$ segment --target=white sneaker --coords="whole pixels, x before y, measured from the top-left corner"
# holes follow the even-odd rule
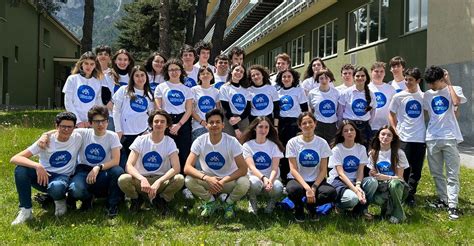
[[[389,223],[395,224],[399,224],[400,222],[400,221],[397,217],[391,216],[389,220],[391,222]]]
[[[183,195],[186,200],[193,200],[194,198],[194,197],[191,191],[187,188],[186,188],[182,190]]]
[[[253,214],[257,214],[258,207],[257,206],[257,202],[256,198],[249,198],[248,211],[248,212]]]
[[[27,221],[28,220],[33,219],[32,209],[30,208],[28,209],[24,208],[20,208],[20,211],[19,211],[17,216],[15,220],[11,223],[12,227],[14,225],[18,225],[23,223]]]
[[[228,194],[226,193],[222,193],[219,195],[219,199],[223,202],[225,202],[228,196]]]
[[[271,214],[273,211],[275,207],[276,201],[274,199],[270,199],[268,202],[266,207],[264,211],[267,214]]]
[[[67,211],[66,200],[64,199],[62,200],[60,200],[54,201],[55,205],[55,216],[59,217],[64,215]]]

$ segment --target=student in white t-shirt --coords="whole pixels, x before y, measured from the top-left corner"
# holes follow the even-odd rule
[[[337,116],[338,111],[339,91],[333,87],[330,86],[330,82],[335,80],[331,70],[321,69],[316,73],[315,78],[319,86],[311,90],[308,94],[308,103],[310,108],[318,122],[316,129],[316,134],[326,140],[330,144],[331,144],[336,134],[337,128],[338,114]]]
[[[102,80],[101,95],[102,104],[109,109],[109,121],[108,130],[114,131],[113,119],[111,114],[113,105],[111,101],[112,97],[113,88],[113,84],[114,84],[113,80],[110,76],[112,69],[110,69],[112,52],[111,48],[107,45],[99,45],[94,48],[94,52],[97,56],[97,61],[98,59],[103,74],[105,79]]]
[[[346,64],[341,67],[341,77],[343,81],[343,83],[335,88],[341,93],[345,90],[353,85],[354,66],[351,64]]]
[[[197,85],[197,80],[199,68],[200,67],[194,66],[194,64],[196,56],[196,52],[194,48],[190,45],[184,44],[180,51],[180,58],[183,64],[183,65],[185,72],[185,78],[184,83],[187,87],[191,88]]]
[[[231,65],[240,64],[244,64],[245,52],[243,48],[239,46],[235,46],[230,49],[228,57],[229,60]]]
[[[153,52],[147,59],[145,63],[145,69],[147,70],[147,74],[149,78],[150,86],[150,90],[153,94],[155,90],[158,85],[164,82],[163,69],[164,65],[167,61],[166,57],[162,54],[158,52]]]
[[[407,89],[399,92],[393,96],[390,108],[390,114],[389,119],[392,126],[396,129],[401,141],[401,148],[405,153],[411,168],[406,169],[404,173],[404,180],[409,184],[410,188],[408,195],[405,202],[410,206],[415,206],[415,195],[417,188],[420,179],[426,151],[425,136],[426,131],[423,107],[423,97],[424,93],[419,89],[419,85],[422,81],[421,76],[421,71],[417,68],[409,68],[405,72],[406,85]]]
[[[438,199],[429,204],[436,208],[448,208],[449,219],[459,219],[458,204],[458,199],[460,187],[459,177],[460,167],[460,162],[459,151],[457,146],[463,139],[456,117],[456,112],[459,105],[467,101],[462,92],[462,88],[452,85],[449,76],[448,71],[436,66],[430,66],[425,72],[425,80],[430,89],[424,93],[423,108],[428,112],[429,120],[426,135],[427,157],[431,175],[432,175],[435,183]],[[446,169],[446,177],[443,170]]]
[[[204,66],[205,67],[209,67],[213,73],[214,71],[215,73],[215,68],[213,65],[209,64],[209,60],[211,52],[212,46],[211,42],[208,42],[201,40],[200,41],[196,43],[194,48],[196,51],[198,57],[198,61],[193,65],[198,68],[198,69]]]
[[[394,88],[383,80],[385,76],[385,62],[375,62],[371,67],[371,76],[372,80],[369,85],[369,89],[374,93],[376,100],[376,106],[374,116],[370,119],[370,123],[372,131],[372,135],[380,129],[384,125],[388,125],[389,123],[388,118],[390,113],[389,106],[392,99],[396,92]]]
[[[242,155],[242,148],[237,139],[227,134],[222,132],[224,128],[224,114],[218,109],[214,109],[206,113],[206,117],[207,127],[209,132],[198,137],[193,143],[191,148],[191,152],[186,162],[184,173],[186,174],[185,183],[187,188],[196,196],[205,202],[202,207],[201,217],[210,217],[218,207],[216,196],[222,193],[229,194],[225,200],[224,215],[226,219],[234,217],[234,211],[235,203],[241,199],[247,192],[250,186],[247,174],[247,166]],[[196,160],[199,160],[202,171],[195,169]]]
[[[362,144],[362,139],[359,131],[354,123],[348,120],[343,120],[341,126],[336,135],[334,145],[332,149],[332,155],[329,159],[329,168],[332,168],[329,174],[328,183],[335,187],[338,194],[336,202],[337,207],[344,210],[351,210],[353,215],[357,216],[362,215],[365,219],[370,220],[374,218],[368,211],[368,202],[365,195],[371,196],[375,193],[377,186],[374,182],[367,184],[367,179],[364,179],[364,168],[368,163],[368,158],[366,149]]]
[[[115,125],[115,129],[121,141],[122,147],[121,151],[120,166],[125,169],[126,161],[130,153],[129,147],[138,136],[145,132],[148,128],[146,121],[150,112],[154,110],[153,97],[150,91],[148,76],[147,76],[145,68],[141,65],[136,65],[132,70],[130,76],[131,78],[127,86],[123,86],[114,94],[113,99],[114,106],[113,111],[113,116]]]
[[[214,74],[214,78],[215,82],[213,85],[216,89],[220,89],[222,85],[226,83],[228,78],[229,64],[229,59],[226,55],[222,54],[218,55],[215,59],[216,70]]]
[[[151,133],[137,137],[130,147],[131,152],[126,165],[126,174],[121,175],[118,181],[118,185],[127,197],[131,198],[131,203],[130,210],[134,212],[139,211],[144,201],[148,200],[159,210],[165,214],[167,210],[167,204],[174,199],[174,195],[184,186],[184,177],[180,173],[180,167],[177,147],[173,139],[165,135],[165,131],[172,125],[171,117],[164,110],[159,109],[149,114],[148,123],[152,129]]]
[[[116,93],[119,88],[123,86],[127,86],[129,82],[130,78],[130,74],[132,69],[135,65],[134,59],[128,51],[124,49],[119,49],[112,58],[112,73],[114,85],[110,85],[114,88],[112,90],[113,94]]]
[[[302,135],[291,138],[286,147],[286,155],[290,164],[290,172],[288,176],[289,181],[287,185],[288,196],[295,205],[295,220],[302,223],[305,219],[304,208],[304,203],[306,202],[306,206],[312,220],[317,219],[316,206],[334,202],[337,196],[336,189],[326,182],[328,163],[328,158],[332,153],[327,142],[314,134],[317,122],[315,117],[309,112],[304,112],[298,118],[298,125],[302,132]],[[305,202],[302,199],[306,198]]]
[[[314,57],[311,61],[307,67],[307,68],[304,75],[304,80],[301,82],[301,86],[304,90],[306,95],[308,95],[310,91],[316,88],[320,85],[316,79],[316,75],[319,71],[323,69],[327,70],[328,69],[322,59],[318,57]],[[332,76],[331,85],[334,80],[334,76],[333,78]]]
[[[393,80],[390,83],[394,89],[396,90],[396,94],[407,89],[406,80],[405,81],[404,71],[406,68],[406,63],[402,56],[396,56],[392,58],[391,58],[389,62],[390,70],[393,76]]]
[[[291,68],[291,59],[289,55],[285,53],[279,53],[275,58],[275,63],[276,73],[271,76],[270,75],[270,80],[271,84],[275,86],[277,77],[280,73]],[[298,78],[299,80],[299,75]]]
[[[400,140],[393,127],[385,125],[376,133],[371,144],[371,149],[369,153],[369,162],[367,166],[370,170],[368,179],[364,180],[363,188],[375,186],[377,187],[375,194],[366,193],[366,198],[369,203],[374,203],[381,206],[381,216],[390,216],[389,222],[396,224],[404,221],[406,217],[403,207],[402,208],[404,190],[407,185],[403,180],[404,169],[409,167],[405,154],[400,148]]]
[[[270,198],[265,209],[265,213],[272,213],[276,202],[281,197],[283,190],[283,185],[280,180],[279,176],[279,162],[283,155],[284,147],[278,139],[278,134],[272,124],[270,119],[264,116],[259,116],[252,121],[247,130],[243,135],[242,139],[243,145],[243,156],[248,166],[249,172],[250,187],[249,192],[249,203],[248,210],[250,213],[257,214],[257,195],[266,195]]]
[[[248,89],[250,96],[251,110],[249,118],[249,122],[252,122],[256,117],[261,116],[265,116],[269,118],[272,122],[277,123],[279,118],[280,109],[279,104],[279,97],[275,87],[271,85],[268,72],[263,66],[259,65],[252,65],[249,69],[248,75],[248,79],[251,85]]]
[[[101,90],[102,84],[101,80],[104,78],[100,66],[94,53],[89,51],[81,55],[80,59],[76,63],[74,68],[66,81],[62,91],[64,94],[64,103],[66,110],[75,114],[77,118],[77,127],[83,128],[90,127],[87,118],[87,113],[90,108],[95,105],[102,105],[101,96]]]
[[[76,164],[76,160],[82,141],[82,137],[77,133],[72,132],[75,127],[77,118],[72,112],[62,112],[56,116],[55,121],[57,132],[49,136],[50,146],[45,149],[39,147],[38,141],[26,149],[17,154],[11,158],[10,162],[16,165],[14,176],[20,203],[20,211],[17,217],[11,224],[14,225],[21,224],[33,218],[32,210],[31,191],[31,187],[47,193],[52,197],[55,202],[55,216],[63,216],[67,210],[65,198],[71,175],[73,174]],[[39,162],[29,159],[35,155],[39,155]]]

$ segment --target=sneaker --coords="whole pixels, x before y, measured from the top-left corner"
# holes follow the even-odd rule
[[[408,195],[405,201],[406,204],[410,207],[415,207],[416,204],[415,199],[413,195]]]
[[[310,220],[311,222],[315,222],[319,221],[320,217],[315,211],[314,213],[310,213]]]
[[[40,204],[41,205],[43,209],[47,209],[49,205],[53,204],[54,201],[51,196],[50,196],[46,193],[38,193],[34,196],[34,200]]]
[[[224,211],[224,218],[227,219],[232,219],[234,216],[235,218],[234,205],[235,204],[226,204]]]
[[[187,188],[186,188],[182,190],[183,195],[186,200],[194,200],[194,197],[191,191]]]
[[[427,201],[428,206],[435,209],[444,209],[448,208],[447,203],[440,199],[438,199],[434,201]]]
[[[226,193],[221,193],[218,198],[219,198],[220,201],[225,202],[228,196],[228,194]]]
[[[108,208],[107,213],[108,211],[107,215],[108,217],[113,218],[117,216],[118,214],[118,206],[116,205],[110,205]]]
[[[20,208],[20,211],[19,211],[17,216],[13,222],[11,223],[12,227],[14,225],[18,225],[23,223],[33,218],[32,209],[30,208],[28,209],[24,208]]]
[[[92,201],[94,200],[90,199],[85,199],[87,200],[83,200],[81,204],[80,210],[82,211],[86,211],[92,208]]]
[[[204,217],[209,217],[214,213],[217,208],[217,202],[215,201],[211,201],[202,205],[203,211],[202,209],[201,216]]]
[[[289,195],[288,194],[286,187],[283,187],[282,195],[285,196]]]
[[[258,208],[257,206],[257,202],[256,198],[249,198],[248,211],[248,212],[256,215],[257,213]]]
[[[160,210],[163,215],[167,213],[168,208],[167,207],[167,203],[162,197],[158,196],[156,196],[152,201],[152,203],[159,212]]]
[[[396,218],[398,217],[391,216],[389,220],[390,223],[395,224],[399,224],[400,223],[400,219]]]
[[[62,200],[60,200],[54,201],[55,205],[55,216],[59,217],[64,215],[67,211],[66,200],[64,199]]]
[[[144,201],[140,196],[139,197],[135,199],[131,199],[130,210],[130,211],[135,212],[139,212],[141,209],[142,205]]]
[[[374,216],[370,213],[366,211],[364,211],[361,215],[364,220],[368,221],[372,221],[374,218]]]
[[[270,199],[268,202],[266,207],[265,208],[264,212],[267,214],[271,214],[273,211],[275,207],[276,201],[274,199]]]
[[[302,208],[295,208],[294,217],[295,215],[295,221],[299,223],[300,223],[304,222],[305,218],[304,209]]]
[[[70,196],[69,195],[66,199],[66,201],[67,209],[71,211],[72,210],[76,210],[77,208],[76,204],[76,200]],[[91,199],[91,205],[90,205],[92,208],[92,201]],[[82,203],[84,203],[83,201]]]
[[[453,220],[457,220],[459,217],[459,213],[458,209],[453,207],[454,208],[449,208],[448,211],[449,219]]]

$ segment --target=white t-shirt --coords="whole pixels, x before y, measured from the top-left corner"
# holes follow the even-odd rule
[[[458,143],[463,142],[463,137],[461,133],[460,128],[455,115],[451,97],[447,85],[445,88],[435,91],[431,89],[425,92],[424,96],[423,105],[424,110],[427,110],[429,115],[429,121],[426,134],[426,141],[441,139],[456,139]],[[460,103],[465,103],[467,100],[463,94],[461,86],[453,86],[454,91],[460,98]]]
[[[198,79],[199,67],[193,66],[193,67],[192,71],[186,71],[187,77],[185,77],[185,80],[184,85],[185,85],[190,88],[196,86],[198,81]]]
[[[79,133],[73,132],[70,137],[66,142],[61,142],[57,140],[57,133],[49,135],[49,146],[45,149],[39,148],[38,141],[31,145],[28,149],[33,155],[39,155],[39,163],[45,168],[47,172],[52,173],[61,174],[71,176],[75,169],[77,161],[77,157],[82,143],[82,138]]]
[[[396,114],[397,122],[397,131],[399,136],[402,141],[407,142],[412,142],[425,143],[425,134],[426,130],[425,125],[423,107],[423,92],[419,91],[414,93],[410,93],[405,90],[394,95],[394,96],[390,105],[390,111]]]
[[[402,91],[406,90],[407,86],[406,85],[406,80],[404,79],[401,81],[397,82],[394,80],[393,79],[390,83],[390,85],[395,89],[396,93],[398,93]]]
[[[327,92],[320,91],[318,86],[318,88],[311,90],[308,95],[308,99],[310,107],[311,107],[318,122],[331,123],[337,122],[337,110],[339,98],[339,91],[334,88],[330,87]]]
[[[214,73],[214,78],[215,82],[213,86],[217,89],[220,89],[227,81],[228,74],[224,75],[225,76],[220,76],[216,73]]]
[[[215,66],[212,65],[208,63],[206,66],[210,68],[213,73],[217,70],[216,69]],[[193,66],[198,68],[199,69],[203,66],[198,62],[193,65]]]
[[[343,114],[343,119],[355,120],[366,121],[370,120],[371,114],[370,116],[370,111],[365,111],[367,104],[365,97],[365,90],[359,91],[354,84],[352,87],[350,87],[343,92],[342,93],[339,98],[339,104],[345,107]],[[371,102],[370,105],[372,108],[376,108],[376,101],[374,93],[370,91]]]
[[[154,92],[157,86],[165,81],[163,75],[159,74],[158,74],[154,76],[153,75],[152,73],[147,73],[149,79],[150,89],[151,93],[154,94]]]
[[[122,146],[119,139],[117,133],[107,130],[103,136],[97,136],[92,128],[80,128],[73,130],[81,135],[83,140],[82,143],[78,158],[78,164],[84,164],[90,166],[96,166],[104,163],[112,159],[112,149],[117,148],[121,148]]]
[[[251,116],[266,116],[272,114],[274,109],[273,102],[279,102],[279,97],[275,87],[270,85],[265,85],[260,87],[251,86],[248,90],[250,95],[251,101],[250,99],[251,105]]]
[[[197,138],[193,143],[191,147],[191,152],[197,155],[203,172],[208,175],[222,177],[230,175],[238,169],[234,158],[243,153],[242,152],[242,147],[237,139],[225,133],[222,133],[222,138],[220,142],[214,145],[210,142],[209,133],[205,133]]]
[[[333,169],[329,173],[328,183],[332,183],[335,178],[339,176],[336,169],[336,166],[342,166],[345,174],[351,181],[355,181],[357,177],[357,171],[360,165],[368,165],[368,158],[365,146],[357,143],[351,148],[346,148],[342,143],[338,143],[332,150],[333,155],[329,158],[329,162],[328,167]]]
[[[69,76],[66,81],[62,91],[65,95],[65,104],[66,110],[75,114],[77,118],[77,123],[84,122],[88,122],[87,113],[94,105],[102,105],[101,96],[101,87],[104,82],[100,81],[93,77],[88,79],[79,74],[75,74]]]
[[[136,138],[129,148],[131,150],[136,151],[139,155],[136,162],[134,166],[139,173],[144,176],[159,175],[163,175],[172,168],[171,163],[169,156],[175,152],[177,153],[179,152],[173,139],[168,136],[164,136],[164,137],[161,141],[157,143],[153,142],[152,138],[152,134],[146,134],[148,135],[143,135]]]
[[[305,142],[301,136],[297,136],[290,139],[287,144],[286,149],[286,158],[295,157],[299,174],[301,175],[306,182],[311,182],[315,181],[319,172],[319,166],[321,159],[326,158],[332,155],[331,149],[325,140],[319,136],[315,136],[311,142]],[[294,178],[291,173],[288,173],[288,178],[292,179]]]
[[[185,105],[187,100],[193,99],[193,95],[190,89],[186,86],[180,83],[175,84],[167,81],[157,86],[156,90],[155,88],[154,97],[157,99],[162,98],[162,103],[161,108],[170,114],[180,114],[186,111]]]
[[[315,81],[314,77],[310,77],[302,81],[301,86],[304,90],[307,95],[311,90],[318,88],[319,88],[320,85],[319,82]],[[331,88],[334,88],[334,85],[332,81],[329,83]]]
[[[194,103],[194,112],[198,114],[201,118],[205,120],[205,114],[211,110],[216,108],[216,106],[219,101],[219,90],[211,86],[211,87],[205,89],[200,86],[196,86],[191,89],[193,95]],[[192,121],[192,131],[203,127],[199,122],[194,119]]]
[[[393,176],[395,176],[395,170],[391,170],[391,149],[390,149],[386,151],[379,151],[379,154],[377,162],[375,165],[379,173],[386,175]],[[398,151],[399,158],[399,162],[397,168],[401,168],[404,169],[409,168],[409,164],[405,154],[400,148]],[[374,169],[374,162],[369,153],[369,162],[367,166],[370,169]]]
[[[220,89],[220,98],[219,96],[220,101],[224,101],[228,102],[232,113],[233,114],[239,115],[243,113],[246,107],[247,103],[250,99],[250,95],[247,89],[242,87],[242,86],[237,87],[229,83],[228,84],[224,84]]]
[[[130,79],[129,75],[128,74],[124,75],[120,75],[119,73],[119,79],[118,81],[119,85],[115,85],[114,83],[114,88],[113,92],[116,93],[120,87],[127,86]]]
[[[392,99],[396,92],[394,88],[390,85],[384,82],[380,85],[377,85],[372,82],[369,85],[369,89],[374,93],[376,100],[376,105],[375,114],[373,118],[370,123],[372,130],[379,130],[383,126],[389,124],[388,118],[389,112],[390,114],[389,107],[390,103]]]
[[[280,109],[280,117],[291,117],[296,118],[302,113],[300,105],[309,102],[306,96],[303,88],[299,87],[292,87],[288,89],[281,88],[278,90]]]
[[[344,83],[340,85],[336,87],[335,87],[339,92],[340,94],[345,90],[350,87],[346,86]]]
[[[153,97],[150,94],[149,97],[144,96],[144,91],[134,88],[135,92],[135,98],[133,101],[127,94],[127,87],[120,87],[118,91],[114,94],[113,99],[114,106],[113,111],[113,115],[115,127],[115,132],[123,132],[124,135],[134,135],[139,134],[145,131],[148,127],[148,113],[154,109],[154,102],[149,99]]]
[[[255,140],[251,140],[243,144],[243,155],[244,159],[252,157],[256,168],[265,176],[269,178],[271,174],[272,168],[272,158],[284,158],[283,154],[275,143],[268,139],[262,144],[258,144]],[[249,168],[249,175],[254,175]],[[276,178],[279,178],[279,170],[278,170]]]

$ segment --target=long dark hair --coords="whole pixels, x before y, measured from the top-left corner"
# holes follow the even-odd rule
[[[180,77],[179,79],[182,84],[184,84],[185,78],[187,75],[184,69],[183,64],[180,59],[172,58],[171,59],[167,61],[163,67],[163,76],[165,81],[169,81],[170,77],[168,71],[170,65],[173,64],[179,66],[180,70],[181,70]]]
[[[81,55],[79,59],[76,63],[71,73],[72,74],[76,74],[78,73],[84,76],[82,68],[82,65],[85,60],[93,60],[95,63],[95,67],[91,74],[91,77],[93,77],[99,80],[103,79],[103,76],[101,68],[96,56],[93,52],[89,51]]]
[[[269,124],[269,131],[266,137],[268,139],[275,143],[278,147],[280,151],[284,152],[284,147],[280,140],[279,139],[278,134],[273,125],[268,117],[262,116],[258,116],[253,120],[247,128],[247,129],[243,134],[241,139],[241,143],[243,143],[247,142],[256,138],[256,128],[260,122],[265,121]]]
[[[340,125],[333,142],[331,145],[331,147],[335,147],[337,144],[342,143],[346,140],[345,139],[343,136],[343,128],[348,125],[350,125],[354,128],[356,133],[355,138],[355,143],[363,144],[362,143],[362,138],[360,132],[360,131],[355,124],[355,123],[349,120],[343,120],[341,124]]]
[[[397,166],[399,162],[399,158],[398,151],[400,148],[400,139],[395,130],[392,126],[387,125],[383,125],[377,132],[372,140],[371,145],[371,150],[369,154],[374,164],[374,167],[377,162],[379,154],[381,147],[379,136],[381,131],[387,129],[391,132],[393,136],[392,141],[390,144],[391,152],[391,170],[395,171]]]
[[[110,72],[110,73],[112,76],[116,85],[119,85],[119,75],[118,73],[119,69],[115,62],[116,58],[117,60],[118,55],[123,54],[127,56],[129,60],[129,64],[126,69],[128,74],[130,74],[131,71],[134,66],[135,62],[133,56],[125,49],[120,49],[113,55],[112,60],[112,69]]]
[[[322,65],[322,69],[327,69],[327,67],[324,62],[320,57],[314,57],[311,61],[307,67],[306,72],[305,70],[304,78],[306,79],[314,76],[314,72],[312,68],[313,63],[316,61],[320,61],[320,62]]]
[[[300,75],[297,71],[290,68],[278,73],[275,81],[278,86],[282,88],[284,88],[284,85],[282,81],[282,77],[285,72],[289,72],[292,75],[293,79],[292,86],[290,87],[294,87],[298,86],[299,82]]]
[[[367,69],[365,67],[361,66],[359,67],[358,67],[354,70],[353,75],[355,78],[356,73],[360,71],[364,72],[366,76],[366,80],[364,84],[365,98],[367,102],[367,105],[365,111],[368,112],[373,108],[370,106],[372,99],[370,95],[370,91],[368,86],[370,82],[370,76]]]
[[[145,73],[146,76],[146,72],[147,73],[145,68],[141,65],[137,65],[132,68],[130,75],[130,78],[126,89],[127,95],[132,99],[130,100],[135,100],[136,97],[135,92],[134,85],[135,87],[134,75],[136,72],[141,71]],[[152,95],[149,83],[149,79],[147,75],[146,77],[146,81],[144,87],[144,96],[148,98],[152,101],[153,101]]]
[[[234,70],[235,69],[240,66],[241,67],[244,69],[243,75],[241,79],[239,81],[239,85],[243,87],[244,88],[248,88],[250,84],[247,78],[247,70],[245,66],[241,64],[235,64],[233,65],[232,65],[230,70],[229,71],[227,78],[227,83],[225,84],[231,84],[232,82],[232,73]]]
[[[156,56],[160,56],[164,60],[165,64],[167,62],[167,58],[162,54],[158,52],[153,52],[146,60],[144,64],[144,66],[147,72],[153,75],[154,78],[157,75],[154,69],[153,68],[153,60],[154,60]],[[162,72],[163,74],[163,69]]]
[[[257,64],[250,66],[248,73],[248,80],[249,80],[251,85],[254,86],[255,86],[255,84],[251,78],[251,72],[252,70],[256,70],[260,72],[262,75],[262,81],[264,85],[270,85],[271,83],[269,74],[266,68],[261,65]]]

